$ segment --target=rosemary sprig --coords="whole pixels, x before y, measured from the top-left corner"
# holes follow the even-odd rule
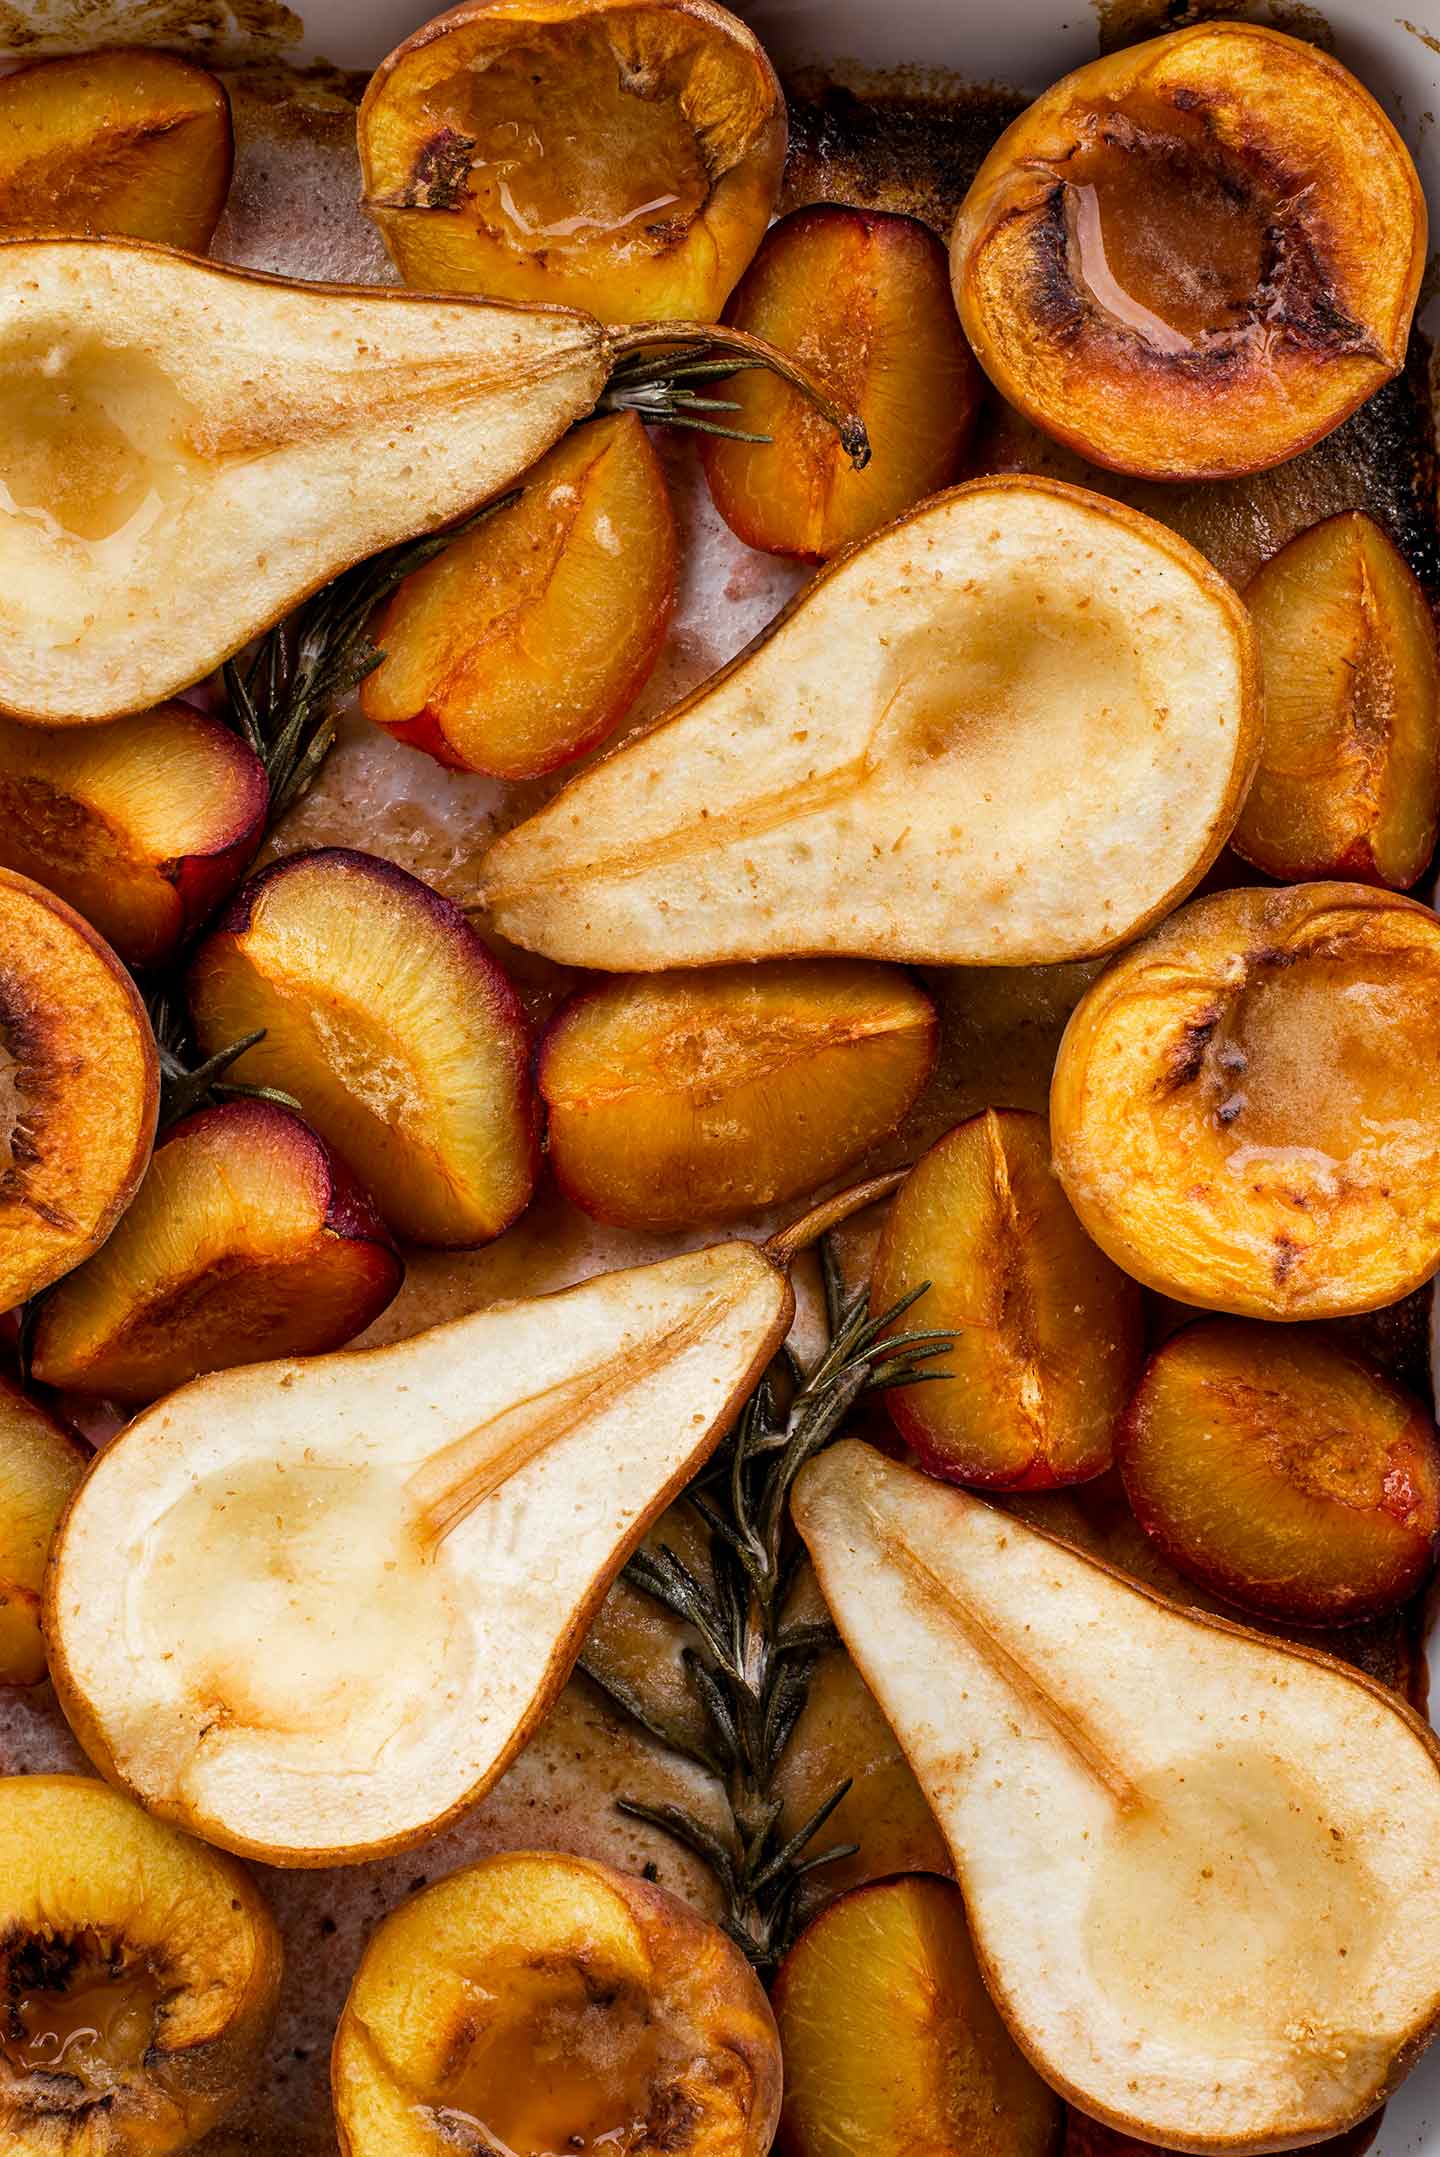
[[[635,1554],[624,1578],[695,1632],[699,1644],[686,1652],[687,1671],[710,1724],[710,1744],[703,1756],[642,1715],[648,1728],[721,1779],[732,1822],[727,1839],[678,1805],[652,1806],[622,1799],[619,1809],[660,1829],[701,1857],[718,1879],[725,1899],[725,1928],[763,1975],[775,1968],[797,1930],[797,1891],[806,1873],[855,1852],[853,1843],[811,1851],[814,1840],[851,1786],[845,1781],[789,1838],[780,1838],[776,1771],[804,1704],[815,1662],[836,1637],[828,1623],[804,1622],[786,1616],[804,1556],[789,1517],[789,1496],[800,1470],[837,1437],[861,1395],[945,1375],[927,1366],[950,1345],[946,1333],[891,1331],[928,1283],[872,1319],[864,1288],[847,1297],[830,1247],[821,1244],[830,1344],[807,1374],[786,1349],[757,1386],[727,1442],[686,1494],[711,1533],[711,1579],[703,1582],[670,1546]],[[635,1702],[616,1692],[618,1704],[635,1714]]]
[[[146,999],[160,1066],[160,1109],[157,1128],[162,1131],[208,1101],[245,1097],[272,1101],[299,1113],[300,1105],[294,1097],[279,1089],[226,1080],[224,1074],[247,1050],[264,1038],[264,1028],[251,1032],[200,1062],[193,1061],[194,1048],[183,1000],[172,983],[153,987]]]
[[[771,436],[744,431],[712,416],[740,410],[738,402],[705,394],[698,385],[727,378],[738,371],[764,367],[763,360],[747,358],[714,359],[704,356],[706,347],[681,347],[672,355],[635,352],[618,362],[596,406],[597,413],[631,410],[648,424],[666,424],[748,443],[770,444]]]

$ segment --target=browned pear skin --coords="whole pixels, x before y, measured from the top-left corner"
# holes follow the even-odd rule
[[[124,967],[88,923],[54,894],[9,870],[0,867],[0,1007],[13,1068],[13,1124],[8,1137],[9,1170],[0,1197],[0,1308],[11,1309],[81,1262],[102,1243],[138,1188],[148,1162],[158,1109],[159,1068],[154,1038],[144,1005]]]
[[[231,2111],[260,2067],[276,2004],[283,1962],[279,1931],[252,1877],[239,1862],[176,1832],[95,1778],[37,1774],[0,1778],[0,1842],[6,1853],[0,1889],[0,1988],[7,2002],[8,2025],[0,2039],[0,2129],[8,2157],[50,2157],[61,2147],[79,2157],[172,2157],[196,2144]]]
[[[780,2106],[781,2054],[773,2016],[758,1981],[740,1951],[721,1931],[662,1888],[580,1856],[508,1851],[447,1876],[388,1915],[372,1935],[337,2028],[330,2064],[341,2157],[429,2157],[454,2120],[474,2121],[485,2142],[517,2151],[599,2147],[617,2137],[680,2157],[767,2157]]]
[[[0,1379],[0,1685],[34,1686],[46,1675],[46,1654],[41,1625],[41,1593],[46,1559],[57,1524],[90,1459],[90,1450],[11,1383]]]
[[[1294,537],[1266,562],[1244,591],[1259,636],[1266,684],[1265,735],[1261,761],[1230,843],[1241,857],[1283,881],[1343,875],[1404,890],[1422,875],[1433,853],[1440,816],[1440,682],[1433,615],[1418,580],[1380,525],[1361,511],[1334,516]]]
[[[1110,1467],[1120,1419],[1141,1368],[1143,1331],[1140,1289],[1088,1239],[1051,1168],[1049,1133],[1043,1117],[1016,1110],[989,1110],[946,1133],[917,1163],[886,1217],[874,1268],[871,1305],[877,1315],[929,1282],[928,1290],[901,1322],[951,1334],[943,1363],[946,1375],[924,1385],[888,1390],[885,1401],[896,1427],[931,1472],[960,1482],[995,1488],[1041,1488],[1086,1480]]]
[[[565,302],[612,321],[715,319],[766,230],[777,196],[786,146],[785,101],[773,69],[752,32],[730,11],[707,0],[466,0],[414,33],[374,71],[357,126],[366,204],[405,283],[431,290],[485,293],[524,303]]]
[[[845,2157],[862,2147],[869,2157],[910,2157],[921,2148],[931,2157],[1052,2157],[1062,2140],[1063,2106],[1019,2050],[986,1991],[958,1889],[949,1881],[917,1872],[849,1890],[815,1918],[786,1957],[772,1991],[785,2062],[785,2096],[776,2148],[780,2157]]]
[[[653,726],[586,770],[485,854],[480,885],[492,926],[511,941],[565,963],[619,973],[823,954],[949,965],[1038,965],[1110,951],[1171,910],[1209,868],[1233,825],[1259,753],[1261,684],[1254,631],[1238,596],[1197,552],[1156,522],[1078,487],[1014,476],[974,481],[934,497],[827,565],[758,640]]]
[[[1109,965],[1080,1001],[1063,1037],[1050,1093],[1055,1168],[1082,1223],[1100,1248],[1143,1284],[1190,1304],[1258,1319],[1320,1319],[1380,1308],[1430,1279],[1440,1258],[1440,926],[1430,908],[1366,885],[1322,882],[1291,887],[1223,891],[1195,901]]]
[[[1426,257],[1426,203],[1409,150],[1356,77],[1315,45],[1247,22],[1204,22],[1109,54],[1064,77],[1023,112],[990,151],[959,211],[951,239],[951,274],[961,320],[980,364],[1008,403],[1093,463],[1157,480],[1226,478],[1282,464],[1333,429],[1402,366]]]
[[[1103,2124],[1072,2108],[1068,2108],[1061,2157],[1149,2157],[1155,2146]],[[1384,2108],[1339,2136],[1326,2138],[1310,2146],[1324,2157],[1365,2157],[1375,2140],[1384,2116]]]
[[[39,231],[126,237],[204,253],[224,207],[233,165],[233,136],[227,91],[214,75],[169,53],[131,49],[52,58],[19,69],[0,79],[0,235]]]
[[[1174,1565],[1213,1593],[1259,1615],[1311,1626],[1345,1625],[1399,1608],[1421,1586],[1432,1568],[1440,1522],[1440,1447],[1433,1422],[1420,1403],[1368,1364],[1306,1328],[1278,1330],[1243,1320],[1193,1324],[1170,1339],[1151,1360],[1126,1416],[1119,1448],[1120,1469],[1137,1519]]]
[[[108,726],[60,731],[0,721],[0,863],[43,883],[83,914],[129,965],[141,970],[164,963],[203,922],[243,874],[263,836],[269,796],[265,769],[256,753],[221,721],[174,700]]]
[[[702,459],[711,495],[729,527],[748,545],[778,554],[822,561],[914,507],[921,498],[957,481],[984,385],[955,316],[943,246],[929,227],[908,216],[825,203],[798,209],[772,226],[726,310],[726,320],[806,360],[864,416],[874,456],[863,472],[855,472],[833,435],[792,388],[748,374],[737,375],[725,391],[737,407],[725,424],[765,442],[701,436]]]
[[[40,1383],[133,1406],[148,1402],[208,1371],[337,1349],[366,1329],[399,1291],[404,1265],[368,1196],[299,1116],[275,1102],[238,1097],[203,1110],[170,1128],[157,1147],[138,1195],[105,1246],[46,1298],[32,1336],[31,1369]]]
[[[793,1508],[834,1620],[907,1752],[950,1848],[987,1987],[1015,2037],[1054,2089],[1106,2124],[1157,2145],[1251,2157],[1341,2133],[1369,2116],[1408,2072],[1440,2021],[1440,1747],[1429,1727],[1390,1692],[1337,1661],[1180,1607],[974,1497],[844,1438],[801,1471]],[[1318,2031],[1364,2030],[1364,2044],[1316,2045]]]

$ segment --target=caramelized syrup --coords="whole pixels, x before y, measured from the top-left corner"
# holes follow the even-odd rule
[[[79,1957],[71,1977],[65,1984],[22,1991],[12,2002],[0,2036],[0,2050],[13,2069],[22,2074],[61,2074],[78,2078],[92,2091],[105,2092],[120,2078],[139,2069],[154,2038],[160,1987],[153,1974],[138,1964],[112,1974],[96,1951]]]

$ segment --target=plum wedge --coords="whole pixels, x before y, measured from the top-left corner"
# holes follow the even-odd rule
[[[126,1403],[144,1403],[209,1370],[339,1348],[367,1326],[396,1294],[404,1265],[367,1197],[302,1120],[271,1101],[239,1098],[200,1111],[165,1134],[132,1206],[100,1252],[61,1283],[41,1308],[32,1340],[32,1371],[43,1384]]]
[[[1240,600],[1195,550],[1147,518],[1064,483],[1008,477],[974,482],[935,498],[825,569],[765,636],[643,735],[585,773],[488,851],[481,878],[494,927],[512,941],[564,962],[618,971],[827,953],[949,964],[1034,964],[1096,954],[1128,941],[1193,887],[1230,833],[1259,751],[1260,683],[1254,633]]]
[[[208,1055],[262,1028],[265,1036],[232,1067],[237,1079],[290,1093],[312,1125],[361,1180],[395,1233],[413,1242],[451,1246],[484,1243],[510,1224],[529,1201],[535,1174],[536,1141],[525,1024],[509,982],[459,908],[386,860],[341,848],[287,857],[244,886],[201,947],[189,973],[189,990],[197,1036]]]

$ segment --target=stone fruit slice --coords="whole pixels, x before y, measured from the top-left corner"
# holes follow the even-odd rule
[[[662,1888],[569,1854],[507,1852],[451,1874],[387,1916],[372,1936],[337,2029],[331,2063],[337,2128],[343,2157],[424,2157],[453,2140],[512,2152],[619,2149],[663,2151],[673,2157],[767,2157],[779,2108],[782,2058],[770,2007],[744,1957],[721,1931]]]
[[[1225,891],[1195,902],[1107,968],[1079,1002],[1062,1042],[1050,1094],[1055,1167],[1087,1232],[1127,1273],[1181,1301],[1247,1316],[1297,1320],[1379,1309],[1432,1277],[1440,1256],[1440,923],[1427,907],[1363,885],[1323,882],[1287,888]]]
[[[985,1990],[958,1889],[947,1880],[914,1873],[852,1889],[816,1918],[791,1950],[776,1979],[773,2000],[785,2060],[786,2086],[777,2150],[779,2157],[848,2157],[861,2147],[871,2157],[990,2157],[1052,2157],[1062,2139],[1063,2107],[1016,2046]]]
[[[56,1526],[91,1457],[89,1449],[63,1429],[43,1409],[6,1381],[0,1381],[0,1685],[37,1685],[46,1675],[46,1654],[40,1624],[41,1590],[45,1565]]]
[[[1206,22],[1111,53],[1063,78],[1020,115],[990,151],[957,215],[950,251],[956,303],[975,354],[1007,402],[1094,463],[1160,480],[1239,476],[1283,463],[1330,431],[1402,367],[1426,253],[1426,204],[1410,153],[1374,99],[1346,69],[1315,45],[1245,22]]]
[[[1262,2152],[1340,2132],[1369,2115],[1409,2069],[1440,2020],[1440,1753],[1432,1731],[1384,1689],[1334,1661],[1178,1608],[964,1492],[845,1439],[801,1472],[793,1505],[832,1614],[908,1754],[950,1847],[982,1970],[995,2003],[1029,2058],[1053,2087],[1105,2123],[1144,2140],[1201,2151]]]
[[[0,862],[46,885],[82,913],[130,965],[143,969],[168,960],[240,878],[260,844],[269,791],[261,760],[228,726],[176,701],[107,726],[54,732],[0,720]]]
[[[631,1228],[675,1228],[739,1218],[814,1189],[852,1166],[900,1122],[922,1089],[934,1063],[937,1030],[934,1007],[922,989],[901,971],[873,964],[792,962],[779,965],[623,978],[581,992],[561,1009],[542,1041],[536,1079],[548,1112],[549,1159],[562,1189],[590,1214]]]
[[[0,2129],[8,2157],[50,2157],[58,2148],[113,2157],[165,2157],[191,2148],[230,2111],[260,2066],[281,1980],[281,1943],[273,1918],[245,1867],[169,1828],[96,1779],[40,1774],[0,1778],[0,1991],[7,2005],[0,2041]]]
[[[79,1263],[102,1243],[139,1186],[149,1158],[158,1105],[158,1063],[153,1034],[141,999],[115,954],[68,905],[28,879],[0,867],[0,1174],[0,1309],[10,1309]]]
[[[366,1328],[395,1295],[403,1278],[403,1264],[367,1196],[302,1120],[271,1101],[240,1098],[200,1111],[165,1134],[131,1208],[100,1252],[65,1280],[42,1305],[32,1338],[31,1369],[43,1384],[132,1404],[147,1402],[206,1371],[338,1348]]]
[[[352,1861],[416,1842],[477,1799],[514,1757],[561,1689],[609,1583],[646,1528],[713,1449],[789,1327],[794,1301],[781,1264],[739,1241],[593,1280],[555,1296],[499,1305],[385,1348],[250,1367],[203,1377],[142,1414],[103,1452],[63,1530],[49,1573],[47,1616],[53,1675],[75,1731],[95,1762],[159,1813],[227,1847],[289,1865]]]
[[[1063,483],[1014,478],[976,481],[929,501],[822,572],[764,637],[641,736],[588,770],[488,851],[481,879],[493,926],[510,940],[564,962],[618,972],[822,953],[965,965],[1038,964],[1111,950],[1171,909],[1205,872],[1234,823],[1259,750],[1260,688],[1254,633],[1240,601],[1196,551],[1151,520]]]
[[[1086,1480],[1110,1467],[1119,1423],[1141,1369],[1143,1330],[1140,1289],[1087,1237],[1051,1167],[1048,1129],[1043,1117],[1014,1110],[989,1111],[953,1129],[922,1157],[897,1195],[882,1231],[872,1284],[872,1311],[883,1312],[928,1281],[930,1287],[902,1322],[952,1334],[941,1379],[887,1392],[886,1402],[897,1429],[932,1471],[956,1481],[1001,1488],[1038,1488]]]
[[[277,1088],[297,1099],[306,1119],[360,1179],[396,1235],[418,1243],[464,1247],[490,1240],[516,1218],[530,1198],[537,1163],[527,1032],[518,1001],[506,977],[458,906],[386,860],[342,848],[286,857],[238,892],[193,961],[188,986],[196,1032],[206,1055],[263,1028],[265,1037],[236,1061],[231,1074],[243,1082]]]
[[[611,320],[715,318],[766,229],[778,191],[786,144],[785,100],[771,65],[748,27],[711,0],[589,0],[467,0],[414,33],[374,72],[357,124],[366,203],[406,284],[430,290],[477,292],[529,303],[563,301]]]
[[[0,233],[38,231],[112,235],[162,243],[197,254],[205,252],[223,208],[231,179],[233,144],[229,97],[219,80],[205,70],[167,53],[135,49],[56,58],[18,69],[0,80]]]

